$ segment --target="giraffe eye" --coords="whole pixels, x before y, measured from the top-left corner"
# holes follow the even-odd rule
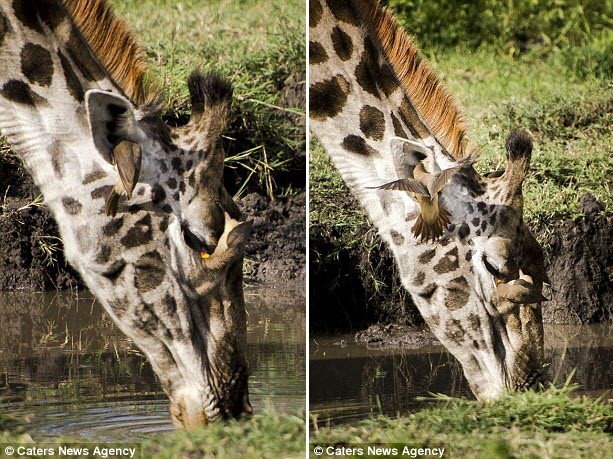
[[[505,280],[505,276],[488,261],[485,255],[482,258],[483,263],[487,270],[494,278],[497,283],[506,281]]]

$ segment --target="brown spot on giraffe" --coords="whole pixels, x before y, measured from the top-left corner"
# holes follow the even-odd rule
[[[458,248],[454,247],[442,257],[439,261],[434,267],[434,271],[438,274],[443,274],[454,271],[459,268],[458,252]]]
[[[49,152],[51,159],[52,167],[55,173],[58,178],[63,178],[65,160],[64,149],[61,141],[55,139],[49,147]]]
[[[465,223],[462,223],[458,230],[458,235],[461,240],[463,240],[468,237],[470,233],[470,229],[468,224],[464,222]]]
[[[12,79],[5,83],[0,91],[0,94],[7,99],[13,102],[33,107],[38,107],[48,105],[48,101],[31,89],[29,85],[24,82],[19,80]]]
[[[430,300],[436,291],[438,287],[436,283],[431,283],[426,286],[423,291],[419,293],[420,297],[427,301],[431,301]]]
[[[419,271],[415,276],[413,282],[413,284],[416,286],[422,286],[425,280],[425,272],[421,271]]]
[[[391,117],[394,130],[394,135],[398,137],[404,138],[408,138],[408,137],[400,122],[393,112],[391,112]]]
[[[445,304],[448,309],[453,311],[461,308],[467,304],[470,297],[469,286],[465,276],[460,276],[451,280],[446,293]]]
[[[309,27],[316,27],[321,19],[323,11],[323,8],[318,0],[309,0]]]
[[[97,169],[87,174],[84,178],[82,183],[85,185],[89,184],[104,178],[107,177],[107,173],[100,169]]]
[[[105,199],[114,187],[112,186],[114,185],[105,185],[95,189],[91,192],[91,198],[94,199]]]
[[[160,231],[161,231],[165,232],[168,227],[169,222],[169,218],[168,216],[164,216],[160,221],[159,226]]]
[[[352,55],[353,51],[353,44],[351,38],[338,26],[333,29],[331,37],[333,45],[334,50],[341,60],[346,61],[350,59]]]
[[[396,90],[399,86],[398,80],[389,65],[385,64],[379,68],[379,75],[377,83],[383,92],[387,97],[391,96]]]
[[[446,321],[446,330],[445,334],[448,339],[458,345],[461,345],[464,341],[465,335],[465,331],[460,321],[456,319]]]
[[[367,37],[364,42],[364,49],[360,61],[355,70],[355,77],[356,81],[363,90],[378,98],[380,97],[377,85],[378,73],[378,66],[376,62],[377,56],[376,49],[372,41]]]
[[[54,68],[51,53],[45,48],[37,44],[27,43],[21,50],[20,55],[21,69],[22,73],[31,83],[35,83],[41,86],[48,86],[52,83]]]
[[[13,11],[17,19],[24,25],[30,29],[39,33],[43,34],[43,29],[39,21],[37,13],[39,9],[36,0],[14,0],[12,4]]]
[[[47,26],[52,30],[54,30],[62,23],[64,19],[64,15],[62,14],[61,10],[57,8],[54,0],[38,0],[37,2],[39,6],[38,15],[41,22]]]
[[[364,156],[374,156],[379,154],[375,149],[369,146],[366,142],[364,138],[356,135],[350,135],[345,137],[342,143],[342,147],[351,152],[357,154]]]
[[[103,79],[105,75],[101,67],[92,57],[89,52],[88,48],[83,46],[81,40],[75,31],[71,32],[69,40],[67,44],[67,50],[70,57],[81,73],[88,81],[95,82]]]
[[[341,112],[347,100],[347,96],[349,91],[349,84],[345,78],[341,75],[337,75],[331,79],[322,82],[318,82],[311,85],[309,98],[310,104],[310,116],[321,121],[334,116]]]
[[[115,218],[110,221],[103,226],[102,231],[103,235],[107,237],[113,236],[117,234],[122,227],[124,222],[124,218],[123,216]]]
[[[152,223],[150,214],[146,214],[134,224],[122,238],[121,237],[120,243],[127,248],[133,248],[151,242],[153,235],[151,223]]]
[[[375,107],[367,105],[361,109],[359,117],[359,123],[361,131],[369,138],[376,140],[382,140],[385,133],[385,118],[383,113]]]
[[[163,303],[166,309],[167,314],[171,317],[175,317],[177,312],[177,305],[176,301],[171,295],[167,294],[163,299]]]
[[[422,139],[427,138],[430,134],[428,130],[420,119],[418,114],[409,99],[405,96],[403,99],[398,111],[399,114],[404,123],[409,129],[412,135],[417,139]]]
[[[171,161],[171,166],[175,172],[179,174],[183,174],[184,170],[182,163],[180,158],[176,157],[173,157]]]
[[[404,236],[398,232],[394,230],[391,230],[390,233],[393,243],[397,245],[402,245],[404,242]]]
[[[424,253],[420,254],[418,260],[419,264],[426,264],[430,262],[434,257],[436,255],[436,251],[435,249],[431,249],[424,252]]]
[[[102,274],[105,277],[113,283],[116,283],[119,278],[122,274],[127,264],[124,259],[118,259],[111,263]]]
[[[349,0],[327,0],[327,4],[330,9],[332,13],[339,21],[343,21],[354,25],[358,25],[358,22],[350,2]]]
[[[313,41],[309,41],[309,62],[311,65],[318,64],[324,62],[328,60],[328,55],[321,43]]]
[[[71,64],[66,56],[62,53],[58,52],[62,68],[66,82],[68,91],[76,101],[80,102],[84,102],[84,92],[83,87],[78,77],[74,71]]]
[[[470,313],[467,318],[469,325],[471,329],[472,330],[477,332],[480,331],[481,323],[479,316],[473,313]]]
[[[158,204],[166,199],[166,193],[164,189],[161,185],[157,184],[154,184],[151,189],[151,199],[154,204]]]
[[[0,46],[2,46],[4,42],[5,37],[11,30],[10,22],[9,22],[7,17],[0,11]]]
[[[71,197],[62,197],[62,204],[64,209],[68,214],[73,216],[77,215],[81,212],[82,208],[82,204],[73,198]]]
[[[96,263],[101,264],[107,264],[110,259],[112,252],[112,248],[108,245],[102,245],[99,251],[94,260]]]
[[[137,289],[141,292],[145,293],[155,289],[157,287],[164,281],[165,275],[165,271],[163,259],[159,253],[154,251],[143,254],[135,264],[135,282]]]
[[[169,169],[167,164],[166,161],[159,159],[158,158],[157,163],[158,165],[162,174],[166,174],[167,173]]]
[[[173,190],[177,188],[177,183],[176,179],[171,177],[171,178],[168,179],[166,183],[169,188]]]

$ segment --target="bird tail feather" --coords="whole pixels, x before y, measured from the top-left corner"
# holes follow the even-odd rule
[[[432,219],[424,219],[424,214],[421,212],[412,229],[412,231],[416,238],[420,238],[421,243],[430,241],[434,242],[442,236],[444,230],[450,223],[450,213],[440,205],[437,214],[436,213]]]

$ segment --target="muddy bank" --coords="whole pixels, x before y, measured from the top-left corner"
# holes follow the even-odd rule
[[[0,191],[2,195],[0,210],[0,290],[39,291],[82,287],[82,283],[78,275],[65,261],[57,226],[48,209],[42,205],[39,191],[15,159],[0,154]],[[254,220],[254,229],[245,253],[245,281],[250,284],[271,284],[278,283],[303,288],[305,275],[305,193],[301,192],[289,197],[280,197],[273,201],[254,193],[246,195],[239,203],[246,217]]]
[[[374,244],[373,250],[365,251],[359,248],[339,249],[336,244],[339,232],[344,229],[315,227],[310,229],[311,270],[310,295],[311,326],[314,331],[325,332],[336,330],[358,330],[373,323],[405,325],[422,325],[423,321],[411,300],[400,284],[392,256],[383,243]],[[582,210],[586,216],[577,219],[560,222],[546,222],[533,230],[542,243],[546,256],[546,268],[553,288],[544,291],[550,301],[543,304],[544,321],[550,323],[581,324],[613,321],[613,216],[602,214],[602,208],[585,198]],[[368,227],[363,229],[363,238],[375,237]],[[324,256],[333,253],[334,257]]]
[[[543,304],[543,318],[545,322],[572,324],[600,323],[613,321],[613,216],[593,215],[572,221],[554,223],[540,230],[546,253],[546,270],[551,282],[551,288],[544,293],[551,300]]]
[[[253,230],[245,251],[245,281],[249,284],[259,283],[268,285],[283,284],[297,288],[304,289],[306,270],[306,195],[304,191],[293,196],[277,198],[273,201],[256,193],[252,193],[240,200],[239,204],[246,217],[254,222]]]

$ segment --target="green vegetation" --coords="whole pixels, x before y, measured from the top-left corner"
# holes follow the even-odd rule
[[[445,457],[468,458],[583,458],[607,457],[613,446],[613,407],[599,399],[572,396],[573,386],[566,385],[559,389],[551,388],[541,392],[533,391],[505,395],[494,403],[472,401],[439,396],[434,399],[441,405],[417,412],[406,417],[395,419],[382,416],[362,421],[354,425],[328,428],[318,427],[314,419],[310,445],[321,443],[400,443],[413,445],[417,447],[446,447]]]
[[[179,121],[189,114],[189,100],[186,83],[187,77],[192,70],[215,71],[230,79],[234,88],[234,99],[228,138],[229,156],[225,162],[236,174],[230,174],[235,183],[225,184],[234,191],[246,188],[272,194],[284,191],[287,187],[304,185],[305,146],[304,133],[305,35],[305,4],[301,1],[268,0],[214,1],[192,0],[177,2],[165,0],[111,0],[117,11],[126,21],[147,53],[155,81],[163,88],[169,109],[167,116],[172,121]]]
[[[305,428],[304,413],[286,414],[279,414],[270,406],[263,412],[255,415],[249,420],[213,424],[205,428],[200,428],[190,431],[180,430],[142,442],[141,457],[146,458],[172,459],[179,458],[209,457],[230,458],[234,457],[265,458],[277,457],[292,458],[304,458],[305,444]],[[31,443],[30,435],[23,433],[23,426],[13,420],[0,416],[0,443],[15,442]],[[83,439],[57,438],[55,444],[83,443]]]
[[[593,44],[596,37],[611,36],[611,27],[613,23],[613,2],[609,0],[516,0],[511,2],[504,0],[462,0],[454,2],[434,2],[426,0],[390,0],[386,2],[398,15],[400,24],[420,39],[422,46],[452,47],[459,46],[467,46],[474,49],[484,45],[492,46],[506,54],[519,55],[534,47],[539,47],[539,52],[544,53],[560,50],[574,46],[581,46]],[[601,49],[600,55],[609,62],[609,72],[612,57]]]
[[[143,446],[143,457],[166,459],[189,457],[226,457],[273,458],[271,457],[297,458],[304,457],[305,447],[305,420],[304,413],[298,413],[294,415],[280,415],[270,409],[265,412],[254,416],[248,421],[231,421],[226,424],[217,424],[191,431],[178,431],[166,436],[147,441]]]

